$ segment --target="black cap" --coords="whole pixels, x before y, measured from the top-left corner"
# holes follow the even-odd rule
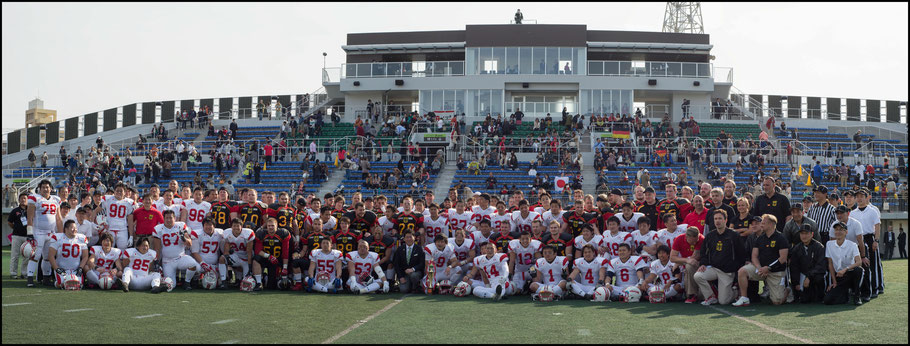
[[[306,205],[306,199],[304,198],[298,198],[297,200],[297,204],[302,205]]]
[[[807,232],[812,233],[813,231],[810,225],[808,224],[803,224],[800,229],[799,232]]]
[[[795,204],[791,204],[790,210],[797,209],[801,211],[805,210],[804,209],[801,203],[793,203]]]
[[[826,194],[828,193],[828,188],[824,185],[820,185],[816,187],[815,186],[814,192],[818,192]]]
[[[755,215],[757,216],[753,216],[751,219],[752,222],[761,222],[763,217]]]
[[[830,199],[835,200],[840,199],[840,196],[836,193],[831,193],[829,196]]]
[[[855,194],[853,190],[847,190],[842,194],[845,196],[854,196]]]
[[[867,196],[871,195],[870,194],[868,189],[864,188],[860,188],[856,193],[857,195],[859,194],[863,194]]]
[[[610,194],[616,195],[620,195],[620,196],[624,195],[624,193],[621,189],[615,188],[610,191]]]
[[[833,227],[841,227],[845,229],[847,229],[847,225],[845,223],[841,222],[835,222],[833,225]]]
[[[802,201],[804,201],[815,202],[814,198],[811,196],[807,196],[802,199]]]
[[[848,207],[844,205],[841,205],[837,207],[836,206],[835,211],[836,213],[840,213],[849,212],[849,211]]]
[[[647,193],[656,193],[654,188],[650,186],[649,186],[645,188],[644,192]]]
[[[71,208],[68,202],[63,202],[61,203],[60,204],[60,208],[69,208],[67,209]]]

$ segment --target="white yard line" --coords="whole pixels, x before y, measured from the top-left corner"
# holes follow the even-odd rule
[[[24,302],[22,303],[18,303],[2,304],[2,307],[8,307],[15,306],[28,305],[33,303],[28,302]]]
[[[217,321],[210,323],[213,324],[224,324],[234,322],[238,320],[236,319],[229,319],[225,320]]]
[[[393,307],[401,302],[408,294],[398,299],[397,299],[380,310],[364,319],[357,322],[341,332],[329,338],[322,342],[322,344],[327,344],[332,343],[347,334],[376,317],[387,311]]]
[[[239,342],[239,340],[227,340],[229,341],[225,341],[220,344],[234,344]]]
[[[136,316],[132,318],[141,319],[153,317],[163,316],[163,314],[150,314],[152,315],[148,315]]]
[[[796,336],[779,329],[775,328],[753,320],[746,318],[738,314],[730,312],[726,310],[712,305],[711,308],[754,325],[759,327],[767,331],[775,333],[798,341],[803,343],[810,344],[816,344],[814,341]]]
[[[47,295],[60,294],[67,293],[63,291],[57,291],[55,292],[38,293],[26,294],[5,296],[2,297],[4,298],[21,297],[34,296],[38,296]]]
[[[90,311],[95,309],[93,308],[83,308],[79,309],[65,310],[63,312],[69,313],[73,312]]]

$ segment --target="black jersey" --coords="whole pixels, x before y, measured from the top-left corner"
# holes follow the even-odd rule
[[[582,227],[586,224],[592,224],[596,226],[597,214],[592,212],[583,212],[580,216],[573,211],[564,213],[562,218],[564,223],[568,224],[568,230],[573,238],[581,235]]]
[[[490,236],[489,241],[494,243],[497,248],[496,252],[503,253],[508,253],[509,245],[510,241],[514,240],[519,238],[520,234],[519,232],[511,232],[505,233],[495,232]]]
[[[543,241],[542,239],[543,246],[552,246],[556,248],[556,255],[561,256],[567,256],[567,247],[574,246],[574,238],[570,235],[566,233],[559,233],[558,237],[553,238],[551,233],[547,233],[543,235]]]
[[[264,221],[268,208],[269,207],[262,202],[257,201],[251,204],[244,204],[235,206],[238,216],[246,228],[248,223],[252,225],[251,229],[256,229],[263,225]]]
[[[333,244],[335,244],[337,250],[341,251],[344,255],[350,252],[353,252],[357,250],[357,242],[362,238],[349,230],[345,232],[340,231],[336,234],[332,236]]]
[[[370,231],[377,223],[378,218],[377,218],[376,214],[371,211],[364,211],[364,215],[358,218],[355,211],[352,211],[345,214],[344,216],[348,217],[351,221],[350,230],[357,235],[362,237],[370,233]]]
[[[235,202],[231,201],[225,201],[221,202],[217,202],[213,203],[211,208],[210,215],[212,217],[214,226],[216,228],[225,229],[229,229],[231,226],[231,219],[230,215],[236,204]]]
[[[280,259],[287,259],[290,248],[290,231],[280,228],[273,234],[269,234],[267,230],[263,229],[256,232],[256,241],[255,245],[257,254],[262,251]]]

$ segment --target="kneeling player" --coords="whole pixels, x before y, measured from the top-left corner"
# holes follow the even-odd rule
[[[540,256],[541,241],[536,240],[532,240],[530,231],[525,230],[520,232],[519,239],[509,241],[510,267],[510,271],[512,273],[512,292],[509,294],[516,294],[528,289],[531,278],[531,274],[530,270],[533,265]]]
[[[48,258],[55,273],[56,283],[56,288],[65,288],[63,284],[75,275],[78,286],[81,290],[83,269],[88,260],[87,241],[85,235],[76,232],[77,227],[75,221],[71,220],[67,220],[64,224],[64,232],[62,236],[58,234],[55,241],[49,249]]]
[[[235,271],[239,269],[243,271],[241,278],[248,276],[250,266],[249,264],[252,260],[252,250],[254,249],[255,237],[253,230],[246,228],[242,228],[242,222],[238,217],[231,220],[231,231],[223,233],[223,240],[224,244],[220,247],[225,251],[219,259],[219,271],[221,283],[219,289],[225,289],[225,282],[227,278],[228,267]],[[237,278],[236,273],[233,277]]]
[[[128,292],[131,289],[151,289],[151,293],[159,293],[161,289],[161,274],[157,271],[150,271],[150,266],[154,264],[157,256],[157,251],[149,249],[149,239],[146,237],[140,237],[136,244],[136,248],[129,248],[122,252],[122,258],[124,270],[121,280],[121,287],[124,292]]]
[[[89,282],[97,286],[101,286],[100,277],[101,273],[108,273],[115,279],[121,277],[122,273],[122,265],[119,261],[122,253],[121,249],[113,248],[114,239],[111,233],[105,232],[100,235],[100,245],[92,246],[89,251],[89,258],[85,266],[85,272]]]
[[[474,241],[466,236],[467,232],[464,228],[459,228],[454,231],[454,238],[449,238],[447,243],[453,247],[456,258],[456,262],[452,264],[453,268],[459,268],[457,272],[453,273],[451,281],[454,283],[461,282],[465,273],[469,272],[472,265],[472,259],[476,257],[475,250],[475,245]]]
[[[530,284],[530,290],[535,298],[545,289],[551,292],[561,298],[564,294],[566,287],[566,282],[563,278],[563,274],[567,269],[569,261],[567,257],[563,256],[557,256],[555,247],[548,245],[542,249],[543,258],[536,259],[535,268],[537,274],[534,279],[536,281]]]
[[[223,229],[215,229],[213,219],[206,216],[203,220],[202,232],[191,231],[191,239],[193,240],[192,249],[192,255],[195,260],[200,263],[201,271],[201,276],[211,272],[218,274],[219,255],[221,251],[221,244],[223,237]]]
[[[182,222],[176,222],[175,214],[173,210],[165,210],[162,214],[165,222],[154,227],[153,233],[155,248],[161,250],[160,257],[165,277],[175,281],[176,284],[176,270],[186,270],[184,290],[192,290],[190,283],[198,267],[198,264],[195,259],[185,253],[187,249],[191,249],[192,245],[188,227]]]
[[[615,300],[621,299],[624,291],[627,287],[636,286],[644,279],[644,271],[647,267],[647,262],[642,256],[632,256],[631,247],[625,243],[620,243],[618,250],[619,256],[610,261],[606,274],[610,278],[607,282],[611,281],[614,276],[616,279],[615,284],[612,288],[608,283],[604,286],[611,291],[611,298]]]
[[[356,294],[364,294],[374,292],[380,289],[386,294],[389,289],[389,284],[385,275],[382,269],[378,264],[380,259],[378,254],[369,250],[369,243],[365,240],[359,240],[357,252],[351,252],[346,255],[348,266],[348,272],[351,274],[348,280],[348,286],[350,290]],[[374,280],[374,276],[381,281]]]
[[[608,267],[608,261],[597,255],[597,251],[593,244],[587,244],[582,247],[582,258],[575,259],[573,270],[568,277],[572,280],[571,290],[574,294],[584,299],[589,300],[593,298],[594,290],[599,286],[603,286],[605,282],[605,267]]]
[[[429,295],[433,293],[437,284],[443,280],[447,280],[459,273],[461,267],[452,268],[452,265],[457,261],[454,252],[454,247],[448,244],[448,239],[443,234],[435,234],[433,244],[428,244],[424,249],[427,275],[425,275],[421,281],[425,292]]]
[[[259,291],[263,290],[262,275],[263,268],[267,268],[269,273],[268,284],[270,289],[275,288],[280,281],[287,285],[289,249],[289,244],[291,236],[290,232],[283,228],[278,228],[278,220],[274,218],[268,218],[265,223],[265,229],[259,229],[255,237],[255,254],[252,264],[252,271],[256,284],[253,291]],[[284,286],[278,288],[288,288],[290,287]]]
[[[332,242],[330,238],[323,238],[320,243],[320,248],[312,250],[310,256],[310,265],[308,271],[307,284],[307,291],[315,290],[325,293],[336,293],[342,288],[341,269],[342,256],[341,252],[332,248]]]
[[[658,259],[650,263],[650,273],[645,280],[639,287],[642,292],[648,292],[649,298],[653,289],[663,292],[664,296],[663,300],[668,300],[676,296],[681,292],[684,292],[680,269],[674,263],[669,260],[670,250],[668,246],[662,244],[657,247],[657,255]]]
[[[485,242],[480,245],[483,255],[475,257],[473,261],[474,266],[469,274],[464,277],[463,281],[471,283],[473,294],[478,297],[499,300],[510,291],[510,283],[507,279],[509,274],[508,269],[508,255],[501,253],[497,253],[494,243]],[[480,270],[482,280],[471,280]]]

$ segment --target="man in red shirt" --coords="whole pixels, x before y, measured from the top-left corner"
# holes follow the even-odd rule
[[[263,148],[264,150],[265,163],[270,163],[272,162],[273,148],[272,144],[268,141]]]
[[[677,236],[674,240],[669,260],[685,268],[685,278],[684,283],[687,297],[686,303],[695,303],[698,291],[697,284],[695,286],[694,275],[699,266],[700,249],[704,241],[704,237],[696,227],[688,227],[685,234]]]
[[[157,210],[153,203],[153,201],[151,193],[147,193],[143,196],[142,203],[142,207],[133,211],[133,217],[135,221],[131,226],[134,226],[129,231],[131,237],[138,240],[138,237],[146,237],[152,234],[155,226],[164,222],[161,212]]]
[[[693,199],[692,203],[693,207],[692,211],[685,217],[683,223],[697,228],[701,234],[704,234],[705,226],[705,222],[708,210],[708,209],[704,207],[704,200],[701,195],[696,195]]]

